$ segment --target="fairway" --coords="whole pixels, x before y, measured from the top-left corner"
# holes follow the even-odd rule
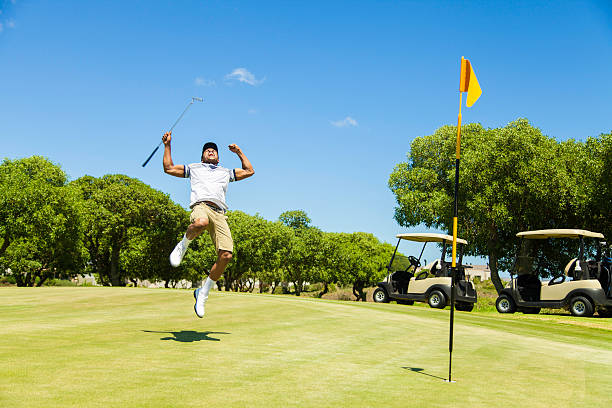
[[[181,290],[91,287],[41,288],[11,288],[0,288],[0,406],[5,407],[463,407],[605,407],[612,401],[612,319],[577,319],[570,316],[501,315],[494,313],[456,313],[453,384],[443,382],[448,373],[448,311],[399,305],[332,301],[284,296],[213,292],[207,305],[207,316],[200,320],[194,315],[192,291]]]

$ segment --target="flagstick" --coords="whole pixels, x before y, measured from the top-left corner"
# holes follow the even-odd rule
[[[455,291],[456,279],[456,252],[457,236],[458,202],[459,171],[460,157],[460,146],[461,124],[462,93],[460,90],[460,101],[458,119],[456,149],[455,174],[454,202],[453,223],[452,263],[451,274],[450,326],[449,335],[449,369],[448,382],[452,382],[452,362],[453,340],[454,318]]]

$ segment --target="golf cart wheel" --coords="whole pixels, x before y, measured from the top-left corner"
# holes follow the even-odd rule
[[[410,300],[398,300],[396,301],[398,304],[407,305],[413,305],[414,303],[414,301]]]
[[[379,303],[389,303],[389,298],[387,293],[384,289],[380,288],[378,288],[374,291],[373,296],[373,298],[374,302]]]
[[[474,304],[465,302],[457,302],[455,306],[456,310],[460,311],[464,311],[469,312],[473,310],[474,306]]]
[[[524,314],[539,314],[541,309],[542,308],[536,307],[526,307],[521,310]]]
[[[598,309],[598,313],[600,317],[607,318],[612,317],[612,308],[607,308],[601,307]]]
[[[499,313],[514,313],[516,309],[516,306],[514,300],[508,296],[504,294],[500,296],[499,296],[496,302],[496,308]]]
[[[428,304],[433,308],[443,309],[446,305],[446,298],[444,294],[439,290],[435,290],[430,293],[428,300]]]
[[[570,311],[574,316],[583,317],[589,317],[593,315],[594,311],[593,305],[590,300],[584,297],[580,296],[576,296],[571,300],[570,307]]]

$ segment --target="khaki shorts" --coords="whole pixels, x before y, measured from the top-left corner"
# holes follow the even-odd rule
[[[217,251],[222,250],[233,252],[233,242],[227,221],[228,217],[221,213],[214,211],[206,203],[197,203],[192,209],[190,220],[193,223],[197,218],[208,219],[208,223],[207,230],[209,233]]]

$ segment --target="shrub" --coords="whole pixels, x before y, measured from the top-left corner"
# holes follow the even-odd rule
[[[496,311],[495,304],[496,300],[498,296],[497,292],[491,280],[481,281],[483,282],[478,282],[474,278],[474,282],[478,295],[478,300],[475,306],[475,311]]]
[[[304,287],[304,291],[307,292],[318,291],[316,292],[322,291],[324,286],[323,283],[315,283],[311,284],[306,284]]]
[[[16,280],[14,276],[10,275],[5,275],[7,276],[0,276],[0,286],[7,286],[16,285]]]
[[[63,287],[70,286],[77,286],[77,283],[69,280],[61,279],[49,279],[51,280],[47,280],[44,284],[44,286],[59,286]]]

